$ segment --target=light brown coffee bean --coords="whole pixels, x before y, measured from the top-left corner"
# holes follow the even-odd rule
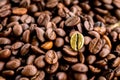
[[[62,28],[56,28],[55,30],[57,35],[58,35],[62,37],[63,37],[67,34],[66,33]]]
[[[45,55],[45,61],[49,64],[54,64],[58,61],[58,57],[55,51],[53,50],[48,50]]]
[[[112,0],[101,0],[103,3],[107,4],[111,4],[112,2]]]
[[[51,21],[55,23],[56,25],[58,23],[63,19],[59,16],[55,16],[57,17],[54,17]]]
[[[113,4],[118,8],[120,8],[120,1],[118,0],[113,0]]]
[[[85,61],[85,57],[83,53],[79,52],[78,56],[80,63],[84,63]]]
[[[87,33],[91,36],[95,36],[94,37],[99,39],[100,37],[99,33],[95,31],[90,31]]]
[[[113,67],[117,67],[120,63],[120,57],[118,57],[113,61],[112,66]]]
[[[6,45],[7,44],[11,44],[11,40],[9,38],[1,37],[0,38],[0,44]]]
[[[1,7],[7,3],[7,0],[1,0],[0,3],[0,7]]]
[[[20,36],[22,34],[23,30],[21,25],[14,25],[13,30],[13,31],[16,36]]]
[[[41,49],[42,48],[46,50],[50,50],[53,46],[53,42],[51,41],[47,41],[49,42],[45,42],[45,43],[41,45]]]
[[[14,69],[18,68],[21,64],[21,61],[18,59],[14,59],[12,60],[7,62],[6,64],[6,68],[9,69]]]
[[[75,73],[74,76],[75,80],[88,80],[87,75],[83,73]]]
[[[8,49],[3,49],[5,50],[1,50],[0,53],[0,59],[6,59],[10,57],[11,53],[12,52]]]
[[[72,65],[72,69],[75,71],[80,72],[87,72],[88,71],[88,67],[84,64],[80,63],[75,63],[77,64]]]
[[[57,37],[54,44],[55,44],[56,48],[57,46],[58,48],[63,46],[64,45],[64,41],[63,38]]]
[[[27,76],[34,76],[37,72],[37,68],[33,65],[26,65],[23,69],[21,73],[22,75]]]
[[[110,52],[110,49],[104,48],[100,51],[99,56],[103,58],[107,56]]]
[[[33,18],[30,16],[26,14],[25,14],[21,16],[20,19],[22,23],[28,23],[26,24],[34,22],[34,18]]]
[[[75,26],[80,22],[80,18],[76,16],[72,16],[74,17],[70,17],[65,21],[65,25],[69,27],[71,27]]]
[[[117,57],[113,54],[111,53],[107,55],[107,59],[110,60],[115,59]]]
[[[56,72],[59,66],[59,65],[58,61],[57,63],[51,65],[47,65],[45,69],[47,73],[51,74]]]
[[[45,57],[46,56],[42,55],[38,57],[37,57],[34,62],[34,63],[38,68],[42,68],[45,67],[45,60],[44,62]]]
[[[88,36],[84,36],[84,44],[87,45],[89,44],[92,39]]]
[[[13,14],[22,15],[27,13],[27,9],[25,8],[13,8],[12,11]]]
[[[93,64],[95,62],[96,58],[96,56],[94,55],[89,55],[86,59],[86,60],[88,64]]]

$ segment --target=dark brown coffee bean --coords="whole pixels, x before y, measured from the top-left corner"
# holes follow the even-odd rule
[[[0,36],[4,36],[5,37],[10,35],[12,31],[12,28],[7,28],[7,29],[0,33]]]
[[[0,53],[0,59],[6,59],[10,57],[11,53],[12,52],[8,49],[3,49],[5,50],[1,50]]]
[[[108,14],[108,12],[109,11],[105,10],[99,8],[95,8],[96,11],[101,14]]]
[[[33,13],[38,11],[38,9],[37,5],[33,4],[30,5],[28,10],[31,12],[33,12]]]
[[[75,73],[74,76],[75,80],[88,80],[87,75],[83,73]]]
[[[38,68],[42,68],[45,67],[45,60],[44,62],[45,57],[46,56],[42,55],[38,57],[37,57],[34,62],[34,63]]]
[[[88,31],[89,31],[93,30],[93,26],[89,21],[85,21],[84,24],[85,29]]]
[[[64,72],[59,72],[56,74],[57,80],[67,80],[67,74]]]
[[[99,14],[95,15],[97,20],[102,22],[105,23],[106,23],[105,19],[99,15],[97,15]]]
[[[54,32],[52,28],[48,28],[45,33],[46,37],[50,40],[55,40],[56,39],[56,35],[55,30]]]
[[[23,46],[24,43],[22,42],[16,42],[10,47],[13,49],[18,49]]]
[[[95,31],[89,31],[88,34],[92,36],[94,36],[94,37],[99,39],[100,37],[99,33]]]
[[[94,63],[97,64],[97,65],[102,67],[107,65],[107,60],[105,59],[97,61]]]
[[[58,61],[58,57],[55,51],[51,50],[50,50],[46,52],[45,57],[45,61],[49,64],[54,64]]]
[[[23,41],[27,43],[29,42],[30,38],[30,30],[26,30],[23,32],[22,39]]]
[[[42,55],[40,54],[45,54],[45,52],[38,47],[36,46],[31,46],[32,51],[37,54]]]
[[[41,70],[40,70],[36,73],[37,74],[30,79],[33,80],[40,80],[38,79],[43,80],[44,80],[45,76],[45,72]]]
[[[70,17],[65,21],[65,25],[69,27],[71,27],[75,26],[80,22],[80,18],[76,16],[72,16],[74,17]]]
[[[43,26],[47,25],[47,24],[50,20],[50,16],[47,14],[40,14],[40,16],[38,18],[37,22],[38,24]]]
[[[57,48],[58,46],[58,48],[63,46],[64,45],[64,41],[63,38],[58,37],[57,39],[56,37],[55,43],[54,43]]]
[[[12,22],[20,20],[20,16],[11,16],[10,19],[11,23]]]
[[[82,3],[80,4],[82,8],[86,11],[88,11],[92,8],[86,3]]]
[[[20,54],[23,56],[27,54],[29,52],[30,48],[30,44],[28,43],[26,44],[21,47]]]
[[[78,61],[79,60],[75,57],[70,57],[72,56],[68,57],[69,56],[63,56],[64,60],[68,62],[69,63],[77,63]]]
[[[0,3],[0,7],[1,7],[7,3],[9,1],[5,0],[1,0]]]
[[[58,35],[62,37],[63,37],[67,34],[66,33],[62,28],[58,28],[56,29],[55,30],[57,35]]]
[[[62,19],[60,16],[57,16],[50,21],[54,22],[56,24],[60,22]]]
[[[56,5],[57,7],[58,1],[59,0],[50,0],[46,3],[46,7],[50,8],[54,8]]]
[[[75,71],[80,72],[87,72],[88,71],[88,67],[84,64],[80,63],[75,63],[77,64],[72,65],[72,69]]]
[[[21,7],[25,7],[26,8],[30,6],[31,1],[29,0],[22,0],[20,3],[20,4]]]
[[[89,49],[91,53],[96,54],[101,50],[103,45],[103,41],[101,39],[95,38],[90,42],[89,47]]]
[[[118,41],[117,40],[118,35],[116,31],[112,31],[110,34],[114,42]]]
[[[51,74],[57,71],[59,65],[58,61],[57,63],[51,65],[47,65],[45,69],[47,73]]]
[[[16,36],[20,36],[22,33],[23,32],[22,27],[21,25],[14,25],[13,30],[13,31]]]
[[[0,70],[1,72],[4,68],[5,62],[1,61],[0,62]]]
[[[34,61],[36,56],[34,55],[30,55],[27,60],[26,63],[28,65],[33,64]]]
[[[78,53],[77,52],[72,50],[69,46],[64,46],[63,51],[67,54],[71,56],[76,56]]]
[[[18,24],[20,23],[15,21],[10,23],[5,27],[9,28],[10,27],[14,27],[14,25],[20,25]]]
[[[2,45],[11,44],[11,40],[9,38],[1,37],[0,38],[0,43],[1,45],[4,44]]]
[[[7,76],[5,77],[13,76],[15,74],[13,70],[4,70],[2,73],[2,75]]]
[[[6,68],[11,69],[15,69],[17,68],[21,65],[21,61],[18,59],[14,59],[6,63]]]
[[[97,57],[93,55],[89,55],[86,60],[88,64],[93,64],[95,62],[96,58]]]
[[[95,66],[89,65],[89,70],[90,68],[91,72],[96,73],[100,73],[101,71],[101,69],[97,68],[93,67]]]
[[[44,34],[45,33],[43,29],[36,27],[35,30],[36,30],[37,38],[42,42],[44,42],[45,41]]]
[[[26,77],[22,77],[18,80],[28,80],[30,79]]]
[[[37,68],[33,65],[26,65],[23,69],[21,73],[22,75],[27,76],[34,76],[37,72]]]
[[[120,57],[117,57],[113,62],[112,67],[117,67],[120,63]]]
[[[110,53],[110,49],[104,48],[100,51],[99,56],[103,58],[104,57],[105,57]]]

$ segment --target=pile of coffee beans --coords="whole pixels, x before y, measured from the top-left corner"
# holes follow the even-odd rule
[[[0,80],[120,80],[120,0],[0,0]]]

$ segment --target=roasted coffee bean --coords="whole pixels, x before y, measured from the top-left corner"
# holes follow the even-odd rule
[[[117,57],[113,62],[112,67],[117,67],[120,63],[120,57]]]
[[[75,80],[88,80],[87,75],[83,73],[75,73],[74,76]]]
[[[89,64],[93,64],[95,62],[96,58],[94,55],[89,55],[86,60],[87,60],[88,65]]]
[[[30,23],[34,22],[34,20],[31,16],[24,14],[26,15],[21,16],[20,20],[21,20],[22,23]]]
[[[116,58],[117,57],[113,54],[108,54],[107,57],[108,60],[111,60]]]
[[[57,7],[58,1],[59,0],[50,0],[46,3],[46,7],[50,8],[54,8],[56,5]]]
[[[3,49],[5,50],[0,50],[0,59],[6,59],[10,57],[11,53],[12,52],[8,49]]]
[[[50,50],[53,46],[53,42],[51,41],[47,41],[49,42],[45,42],[45,43],[41,45],[41,49],[42,48],[46,50]]]
[[[20,42],[16,42],[10,47],[13,49],[18,49],[23,46],[24,43]]]
[[[30,30],[26,30],[23,32],[22,39],[23,41],[27,43],[28,41],[29,43],[30,37]]]
[[[21,25],[14,25],[13,30],[13,31],[16,36],[20,36],[22,33],[23,32],[22,27]]]
[[[27,60],[26,63],[27,64],[29,64],[27,65],[33,64],[34,61],[36,56],[34,55],[30,55]]]
[[[73,50],[77,51],[83,47],[84,43],[84,38],[82,34],[78,32],[74,32],[71,37],[70,42],[70,44]]]
[[[99,33],[95,31],[89,31],[88,34],[92,36],[94,36],[94,37],[99,39],[100,37]]]
[[[63,56],[64,60],[68,62],[69,63],[77,63],[78,61],[79,60],[75,57],[71,57],[69,56],[67,57],[68,56]]]
[[[66,33],[62,28],[58,28],[56,29],[55,30],[57,35],[58,35],[62,37],[63,37],[67,34]]]
[[[38,68],[42,68],[45,67],[45,63],[46,64],[44,60],[46,58],[44,57],[46,56],[42,55],[38,57],[37,57],[34,62],[34,63]]]
[[[30,2],[32,1],[28,0],[22,0],[20,3],[21,8],[22,7],[26,7],[26,8],[30,6]]]
[[[0,7],[1,7],[7,3],[7,0],[1,0],[0,3]]]
[[[113,0],[113,4],[118,8],[120,8],[120,5],[119,7],[120,1],[118,0]]]
[[[54,43],[57,48],[58,46],[58,48],[63,46],[64,45],[64,41],[63,38],[58,37],[57,39],[56,37],[55,43]]]
[[[55,40],[56,39],[56,35],[55,30],[54,32],[52,28],[48,28],[45,33],[46,37],[50,40]]]
[[[30,5],[28,10],[31,12],[33,12],[33,13],[38,11],[38,7],[34,4],[32,4]]]
[[[58,61],[58,57],[55,51],[54,50],[50,50],[46,52],[45,57],[45,61],[49,64],[54,64]]]
[[[73,27],[77,25],[80,21],[80,18],[76,16],[72,16],[74,17],[70,17],[65,21],[65,25],[69,27]]]
[[[84,44],[87,45],[89,44],[92,39],[88,36],[85,36],[84,39]]]
[[[0,45],[4,44],[2,45],[11,44],[11,40],[9,38],[1,37],[0,38]]]
[[[100,73],[101,71],[101,69],[96,68],[93,66],[89,65],[89,70],[90,68],[91,72],[96,73]]]
[[[97,79],[100,80],[107,80],[104,76],[101,76]]]
[[[6,70],[2,72],[2,75],[9,77],[14,75],[15,74],[13,70]]]
[[[82,63],[86,62],[85,61],[85,55],[84,57],[83,53],[80,52],[79,55],[79,61]]]
[[[41,54],[45,54],[45,52],[38,47],[36,46],[31,46],[31,48],[33,51],[35,53],[40,55]]]
[[[27,9],[25,8],[14,8],[12,11],[13,14],[22,15],[27,13]]]
[[[89,47],[89,51],[94,54],[96,54],[101,50],[103,45],[103,41],[101,39],[95,38],[90,42]]]
[[[55,73],[57,70],[59,65],[58,61],[57,63],[51,65],[47,65],[45,69],[47,73],[52,74],[50,73]]]
[[[30,79],[26,77],[22,77],[18,80],[28,80]]]
[[[34,76],[37,72],[37,68],[33,65],[26,65],[23,69],[21,73],[22,75],[27,76]]]
[[[21,61],[18,59],[14,59],[12,60],[8,62],[7,61],[6,68],[11,69],[16,69],[17,68],[21,65]]]
[[[30,47],[30,44],[28,43],[24,45],[21,47],[20,53],[22,56],[26,55],[29,51]]]
[[[75,63],[77,64],[72,65],[72,69],[75,71],[80,72],[87,72],[88,71],[88,67],[84,64],[80,63]]]
[[[4,68],[5,63],[2,61],[0,61],[0,70],[1,72]]]
[[[63,19],[61,17],[57,16],[56,17],[52,19],[52,23],[53,21],[56,25],[58,23]]]
[[[93,26],[89,21],[85,21],[84,24],[85,29],[88,31],[89,31],[93,30]]]
[[[59,72],[56,74],[57,80],[67,80],[67,74],[64,72]]]

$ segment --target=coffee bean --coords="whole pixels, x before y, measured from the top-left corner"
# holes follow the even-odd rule
[[[30,79],[26,77],[22,77],[18,80],[28,80]]]
[[[57,35],[58,35],[62,37],[63,37],[67,34],[66,33],[62,28],[58,28],[56,29],[55,30]]]
[[[13,76],[15,74],[13,70],[6,70],[2,72],[2,75],[9,77],[9,76]]]
[[[59,0],[50,0],[46,3],[46,7],[50,8],[54,8],[56,5],[57,7],[58,1]]]
[[[65,21],[65,25],[69,27],[71,27],[75,26],[80,22],[80,18],[76,16],[72,16],[74,17],[70,17]]]
[[[38,11],[38,7],[34,4],[32,4],[30,5],[28,10],[31,12],[33,12],[33,13]]]
[[[90,68],[91,72],[96,73],[100,73],[101,71],[101,69],[97,68],[96,68],[93,66],[89,65],[89,70]]]
[[[56,23],[55,24],[59,23],[62,19],[60,16],[56,16],[56,17],[52,19],[52,22]]]
[[[58,46],[58,48],[63,46],[64,45],[64,41],[63,38],[58,37],[57,39],[56,37],[55,43],[54,43],[57,48]]]
[[[110,50],[106,48],[103,48],[101,52],[99,54],[100,57],[106,57],[110,52]]]
[[[1,37],[0,40],[0,45],[1,45],[4,44],[2,45],[11,44],[11,40],[9,38]]]
[[[0,3],[0,7],[1,7],[7,3],[7,0],[1,0]]]
[[[76,73],[74,74],[75,80],[88,80],[87,75],[83,73]]]
[[[5,62],[1,61],[0,62],[0,70],[1,72],[4,68]]]
[[[16,69],[17,68],[21,65],[21,61],[18,59],[14,59],[12,60],[8,62],[7,61],[6,68],[11,69]]]
[[[57,79],[60,80],[67,80],[67,74],[64,72],[58,72],[56,75]]]
[[[84,43],[84,38],[82,34],[78,32],[74,32],[71,37],[70,42],[70,44],[73,50],[77,51],[83,47]]]
[[[53,42],[51,41],[47,41],[49,42],[45,42],[45,43],[41,45],[41,49],[42,48],[46,50],[50,50],[53,46]]]
[[[30,37],[30,30],[26,30],[23,32],[22,39],[23,41],[27,43],[28,41],[29,43]]]
[[[18,49],[23,46],[24,43],[20,42],[16,42],[10,47],[13,49]]]
[[[27,76],[34,76],[37,72],[37,68],[33,65],[26,65],[23,69],[21,73],[22,75]]]
[[[47,65],[45,69],[47,73],[51,74],[52,73],[56,72],[58,68],[59,64],[58,62],[56,63],[51,65]]]
[[[12,52],[8,49],[4,49],[0,51],[0,59],[6,59],[10,57],[11,53]]]
[[[28,15],[24,14],[26,15],[22,15],[20,19],[22,23],[31,23],[32,21],[32,17]]]
[[[95,31],[89,31],[88,34],[92,36],[94,36],[94,37],[99,39],[100,37],[99,33]]]
[[[90,42],[89,47],[89,49],[91,53],[96,54],[101,50],[103,45],[102,46],[103,43],[101,39],[95,38]]]
[[[119,7],[120,1],[118,0],[113,0],[113,4],[118,8],[120,8],[120,5]]]
[[[25,8],[14,8],[12,11],[13,14],[22,15],[27,13],[27,9]]]
[[[45,60],[44,62],[45,57],[46,56],[42,55],[38,57],[37,57],[34,62],[34,63],[38,68],[42,68],[45,67]]]
[[[13,31],[16,36],[20,36],[22,33],[23,32],[22,27],[21,25],[14,25],[13,30]]]
[[[30,6],[31,1],[29,0],[22,0],[20,3],[21,8],[22,7],[26,7],[26,8]]]
[[[115,67],[119,65],[120,63],[120,58],[118,56],[113,62],[112,67]]]
[[[45,57],[45,61],[49,64],[54,64],[58,61],[58,57],[55,51],[54,50],[50,50],[46,52]]]
[[[89,64],[93,64],[95,62],[96,58],[94,55],[89,55],[86,60],[87,60],[88,65]]]
[[[85,36],[84,39],[84,44],[87,45],[89,44],[92,39],[88,36]]]
[[[46,37],[50,40],[55,40],[56,38],[56,34],[53,30],[52,28],[48,28],[45,33]]]
[[[116,58],[117,57],[113,54],[108,54],[107,57],[108,60],[111,60]]]
[[[33,51],[35,53],[40,55],[41,54],[45,54],[45,52],[36,46],[31,46],[31,48]]]
[[[97,79],[100,80],[107,80],[104,76],[101,76]]]
[[[84,24],[85,29],[89,31],[93,30],[93,26],[89,21],[85,21]]]
[[[75,57],[64,56],[63,58],[65,58],[63,59],[69,63],[77,63],[78,61],[79,60]]]
[[[4,77],[0,76],[0,79],[2,80],[6,80]]]
[[[103,3],[107,4],[111,4],[112,2],[112,0],[101,0]]]
[[[34,55],[30,55],[27,60],[26,63],[27,64],[29,64],[27,65],[33,64],[34,61],[36,56]]]
[[[88,71],[88,67],[84,64],[80,63],[75,63],[77,64],[72,65],[72,69],[75,71],[80,72],[87,72]]]
[[[22,56],[26,55],[29,51],[30,47],[30,44],[28,43],[24,45],[21,47],[20,53]]]

